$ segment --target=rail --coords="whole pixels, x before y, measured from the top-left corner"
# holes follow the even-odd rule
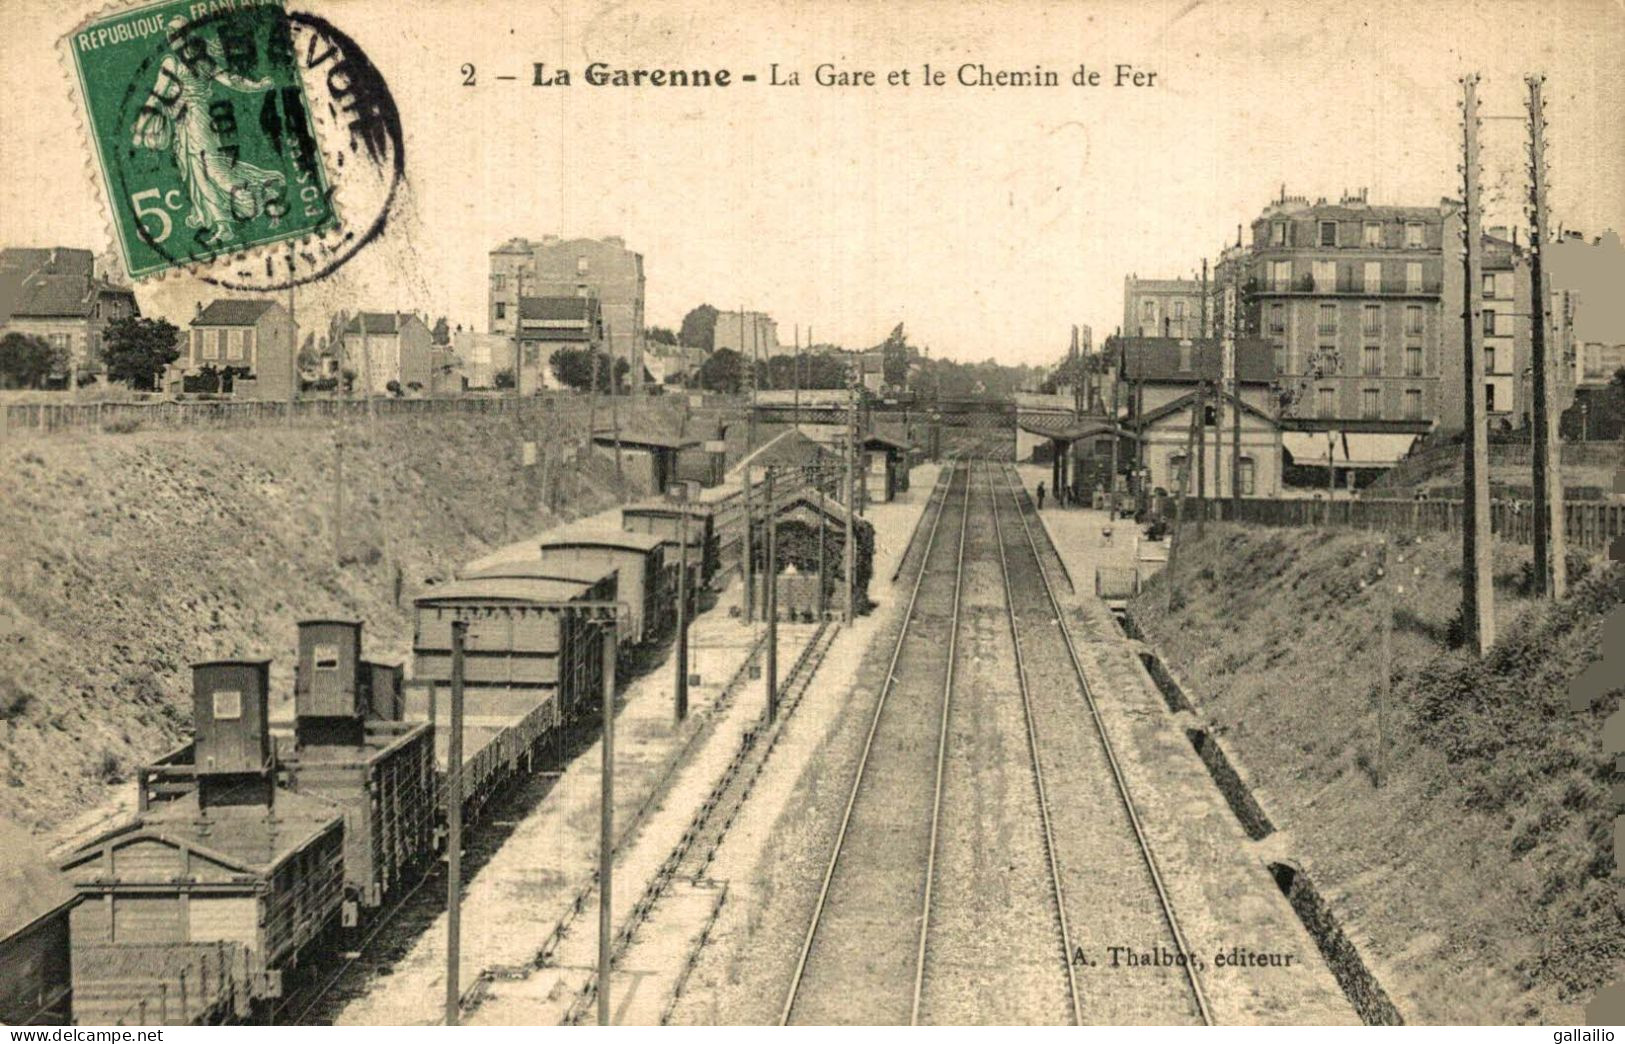
[[[1165,921],[1180,953],[1190,953],[1140,818],[1093,693],[1088,683],[1062,607],[1050,581],[1037,540],[1025,518],[1018,513],[1027,542],[1036,563],[1047,603],[1053,611],[1058,633],[1062,638],[1072,667],[1111,772],[1116,791],[1135,835],[1137,846],[1147,869]],[[1186,961],[1184,971],[1203,1024],[1211,1025],[1214,1019],[1192,962]],[[1018,501],[1017,488],[1007,464],[1001,467],[1009,491]]]
[[[1041,816],[1043,839],[1059,924],[1062,960],[1067,974],[1069,994],[1075,1025],[1083,1026],[1081,999],[1072,958],[1073,951],[1048,799],[1040,758],[1040,743],[1030,695],[1030,687],[1015,610],[1008,562],[1003,539],[1004,529],[998,506],[999,498],[994,494],[991,499],[1008,623],[1012,641],[1017,678],[1027,732],[1037,798]],[[989,482],[991,494],[992,479],[990,474]]]
[[[827,866],[824,873],[808,929],[800,948],[798,959],[781,1013],[780,1025],[788,1024],[801,988],[807,965],[827,903],[833,878],[844,846],[858,796],[861,790],[883,711],[897,677],[897,666],[908,637],[926,572],[926,564],[937,537],[948,498],[944,496],[938,506],[908,601],[903,610],[902,623],[887,669],[886,676],[865,741],[857,770]],[[917,1013],[920,982],[916,975],[912,1008]],[[964,519],[962,521],[961,560],[962,565]],[[955,613],[957,617],[958,590],[955,594]],[[966,501],[970,496],[967,482]]]

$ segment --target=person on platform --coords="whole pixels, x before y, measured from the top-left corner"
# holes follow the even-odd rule
[[[1045,496],[1045,485],[1041,480],[1037,485],[1036,489],[1037,503],[1038,509],[1042,510],[1044,506]]]

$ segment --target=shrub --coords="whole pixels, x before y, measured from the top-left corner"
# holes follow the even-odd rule
[[[142,418],[131,416],[112,419],[102,424],[102,432],[116,434],[126,434],[139,430],[142,426]]]

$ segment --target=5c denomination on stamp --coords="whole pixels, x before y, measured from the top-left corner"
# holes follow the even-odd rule
[[[337,219],[320,151],[313,136],[304,86],[297,65],[288,16],[280,0],[174,0],[103,17],[78,30],[69,39],[89,133],[97,155],[114,227],[130,274],[135,278],[206,263],[256,247],[306,237],[332,227]]]

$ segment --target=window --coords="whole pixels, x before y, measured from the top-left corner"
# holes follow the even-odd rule
[[[1423,332],[1423,309],[1419,306],[1408,306],[1406,310],[1406,334],[1419,335]]]
[[[1320,345],[1317,351],[1317,357],[1315,365],[1321,373],[1330,375],[1336,374],[1338,369],[1338,355],[1335,347],[1331,345]]]
[[[200,357],[206,360],[219,359],[219,341],[211,335],[215,331],[197,331],[198,335],[202,340]]]
[[[1422,273],[1423,267],[1420,262],[1408,262],[1406,266],[1406,292],[1417,293],[1421,292],[1423,288]]]
[[[1363,245],[1367,247],[1381,247],[1381,223],[1368,221],[1363,224]]]
[[[1487,299],[1494,298],[1496,295],[1495,288],[1496,284],[1495,275],[1492,273],[1484,273],[1482,277],[1482,296]]]
[[[506,303],[499,301],[495,303],[495,318],[499,319],[504,319],[506,315]]]
[[[1155,302],[1151,300],[1144,300],[1142,310],[1142,318],[1146,321],[1154,321],[1156,316]]]
[[[503,274],[497,274],[492,276],[492,289],[496,291],[501,291],[505,289],[506,283],[506,276]]]
[[[1292,275],[1292,263],[1288,261],[1273,261],[1270,268],[1272,288],[1278,290],[1290,290]]]
[[[243,350],[243,330],[230,330],[225,358],[229,360],[240,360],[244,359]]]
[[[1176,300],[1173,304],[1173,315],[1176,320],[1183,320],[1186,314],[1185,307],[1185,302],[1182,300]]]
[[[587,256],[578,256],[576,268],[578,275],[586,275],[589,270],[589,266]]]
[[[1487,375],[1496,373],[1496,359],[1494,347],[1486,347],[1483,349],[1484,371]]]
[[[1423,375],[1423,352],[1420,346],[1413,345],[1406,348],[1406,375],[1412,377],[1418,377]]]
[[[1362,332],[1367,335],[1378,335],[1381,330],[1381,305],[1365,305],[1362,311]]]
[[[313,649],[313,667],[318,670],[337,670],[339,666],[339,647],[335,644],[316,644]]]
[[[1180,344],[1180,368],[1183,372],[1192,370],[1192,362],[1193,346],[1190,344]]]
[[[1335,261],[1314,261],[1313,266],[1313,282],[1315,291],[1331,291],[1336,289],[1337,275]]]
[[[1418,420],[1422,418],[1422,393],[1420,389],[1407,389],[1404,394],[1405,410],[1405,418],[1411,420]]]
[[[1275,373],[1285,373],[1287,368],[1287,357],[1285,344],[1280,342],[1275,342],[1273,346],[1274,366]]]
[[[1361,406],[1363,419],[1377,419],[1381,417],[1380,390],[1375,388],[1367,388],[1362,390],[1362,402]]]
[[[1378,293],[1382,290],[1381,271],[1381,262],[1371,261],[1363,263],[1363,288],[1366,293]]]
[[[1335,390],[1330,388],[1319,388],[1318,393],[1318,412],[1320,417],[1325,418],[1335,417]]]
[[[244,340],[245,358],[252,360],[255,356],[256,332],[252,327],[244,331]],[[273,330],[273,344],[279,339],[277,333]]]
[[[1494,336],[1496,333],[1496,313],[1494,309],[1483,309],[1482,314],[1483,333],[1488,336]]]
[[[1380,376],[1382,371],[1381,358],[1381,347],[1373,345],[1368,345],[1363,348],[1362,359],[1362,374],[1368,376]]]
[[[1405,246],[1409,249],[1415,249],[1424,247],[1424,225],[1419,222],[1408,222],[1405,227]]]
[[[204,336],[201,330],[195,329],[191,331],[191,355],[194,363],[203,358],[204,354],[203,343]]]
[[[1337,223],[1333,221],[1320,221],[1319,226],[1319,244],[1324,247],[1335,247],[1337,243]]]
[[[1496,404],[1495,385],[1492,383],[1486,383],[1485,388],[1485,409],[1487,413],[1496,412]]]
[[[1337,326],[1336,321],[1336,305],[1329,303],[1319,305],[1318,332],[1323,335],[1335,334]]]
[[[212,702],[213,716],[215,720],[239,720],[242,716],[242,694],[240,690],[218,690],[212,693]]]
[[[1254,463],[1251,458],[1244,457],[1239,460],[1239,472],[1241,492],[1243,496],[1252,496],[1255,492],[1255,476]]]
[[[1168,465],[1169,471],[1169,481],[1172,486],[1177,489],[1179,485],[1186,481],[1185,475],[1187,460],[1183,454],[1174,454],[1169,457]]]
[[[1287,238],[1286,232],[1287,226],[1285,222],[1277,222],[1272,224],[1271,229],[1271,239],[1270,241],[1272,246],[1285,246]]]
[[[1269,314],[1269,329],[1271,333],[1283,333],[1285,329],[1285,314],[1284,303],[1271,303]]]

